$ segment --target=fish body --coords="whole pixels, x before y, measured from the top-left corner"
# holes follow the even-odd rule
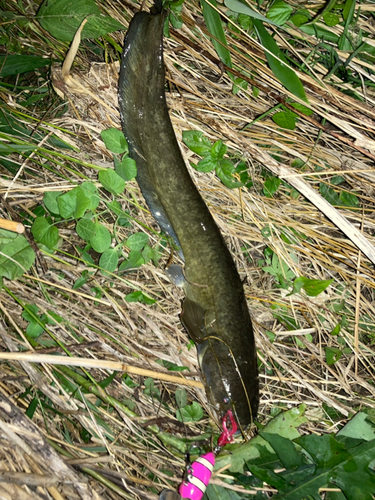
[[[172,237],[181,250],[185,264],[182,281],[186,297],[182,307],[181,319],[189,334],[197,345],[198,357],[208,397],[222,416],[228,409],[232,410],[240,426],[244,428],[253,421],[257,412],[259,396],[257,359],[251,320],[247,306],[242,283],[231,255],[213,218],[190,176],[180,151],[170,119],[166,102],[163,54],[163,26],[165,18],[164,11],[153,14],[138,12],[130,23],[124,46],[119,81],[119,103],[123,130],[129,146],[129,155],[137,162],[137,180],[151,212],[163,230]]]

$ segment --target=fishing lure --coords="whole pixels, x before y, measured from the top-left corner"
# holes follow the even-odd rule
[[[201,500],[203,497],[212,475],[213,470],[215,463],[215,457],[222,447],[233,440],[233,436],[237,430],[237,425],[230,409],[222,420],[223,431],[218,440],[218,444],[214,451],[201,455],[198,459],[188,466],[186,477],[180,486],[179,493],[172,490],[163,490],[159,496],[159,500]]]

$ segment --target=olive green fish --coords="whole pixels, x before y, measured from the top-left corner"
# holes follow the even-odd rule
[[[184,272],[177,266],[171,266],[168,273],[183,286],[186,297],[183,302],[181,320],[197,347],[200,367],[209,400],[222,415],[231,408],[243,430],[256,416],[259,399],[259,391],[257,359],[253,331],[242,283],[231,255],[214,220],[191,178],[182,157],[170,119],[166,102],[163,54],[163,27],[166,13],[160,9],[155,13],[138,12],[133,18],[126,36],[122,59],[119,84],[119,103],[123,130],[129,145],[129,154],[136,162],[138,171],[137,180],[149,208],[163,231],[172,237],[180,249],[185,263]]]

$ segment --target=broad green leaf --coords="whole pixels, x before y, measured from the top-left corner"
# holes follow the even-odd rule
[[[42,217],[37,217],[34,221],[31,228],[31,232],[35,239],[37,241],[51,249],[54,248],[58,241],[59,235],[57,227],[49,223],[46,218]]]
[[[89,18],[83,29],[81,39],[91,38],[89,39],[97,38],[108,33],[118,30],[125,30],[124,26],[114,19],[101,13],[94,0],[44,0],[38,11],[37,18],[42,27],[58,40],[71,42],[75,34],[84,18]]]
[[[217,3],[216,0],[201,0],[202,12],[209,32],[212,36],[212,42],[217,53],[221,61],[228,67],[232,67],[231,58],[222,24],[220,14],[211,6],[217,7]]]
[[[197,165],[193,165],[196,170],[202,172],[209,172],[217,168],[219,161],[214,159],[209,155],[200,160]]]
[[[312,110],[306,106],[303,105],[299,103],[291,103],[292,106],[296,109],[300,111],[305,114],[305,115],[310,116],[313,114],[313,110]]]
[[[146,234],[142,232],[138,232],[138,233],[133,234],[128,238],[126,242],[126,246],[132,250],[136,250],[141,251],[149,240],[149,236]]]
[[[76,198],[76,207],[74,213],[74,218],[78,219],[84,216],[85,212],[91,208],[92,204],[92,196],[90,195],[88,190],[84,190],[81,186],[79,186],[71,190],[75,192]]]
[[[212,500],[243,500],[243,494],[240,494],[232,490],[219,486],[215,484],[209,484],[206,490],[205,499]],[[251,496],[248,497],[251,498]]]
[[[340,200],[339,196],[334,189],[333,189],[328,185],[320,182],[319,187],[319,191],[323,198],[327,200],[331,205],[336,206],[340,206]]]
[[[99,181],[106,190],[116,195],[122,193],[125,188],[125,181],[112,169],[108,168],[100,171],[98,177],[99,177]]]
[[[272,20],[281,27],[289,19],[291,14],[294,8],[282,0],[276,0],[269,9],[267,13],[267,18]]]
[[[107,148],[114,153],[119,154],[128,153],[128,145],[125,137],[122,131],[116,128],[112,127],[101,132],[101,137]]]
[[[199,155],[204,156],[210,155],[212,145],[208,138],[205,137],[202,132],[194,130],[190,130],[188,131],[184,131],[182,135],[183,141],[188,148]]]
[[[233,163],[229,160],[224,159],[219,161],[216,168],[216,172],[218,176],[225,186],[229,188],[229,189],[233,189],[238,188],[243,186],[243,182],[237,181],[233,175],[234,171],[235,173],[235,168]]]
[[[84,181],[80,186],[81,190],[85,193],[86,198],[90,201],[90,204],[88,208],[90,211],[94,211],[98,206],[100,202],[100,199],[98,190],[93,182],[88,181]]]
[[[295,26],[300,27],[306,23],[308,22],[309,18],[307,15],[297,13],[290,18],[292,19],[290,19]]]
[[[179,408],[185,407],[187,404],[187,394],[185,389],[177,389],[175,393],[175,398],[178,409]]]
[[[26,333],[32,338],[36,338],[40,336],[44,331],[45,320],[42,315],[38,315],[38,311],[39,311],[38,307],[34,304],[24,304],[24,310],[22,314],[22,318],[29,323],[26,329]]]
[[[231,11],[247,15],[254,19],[257,19],[266,23],[273,25],[278,26],[275,22],[260,14],[250,8],[245,4],[238,0],[224,0],[224,3]]]
[[[91,220],[89,219],[83,218],[78,221],[78,222],[76,226],[76,231],[79,236],[86,241],[89,241],[95,236],[96,232],[96,227],[95,223]]]
[[[232,92],[235,96],[241,89],[246,90],[248,89],[248,82],[242,79],[242,78],[237,77],[233,79],[233,85]]]
[[[137,174],[137,169],[136,164],[134,160],[128,157],[124,158],[122,161],[115,166],[115,169],[116,173],[126,181],[129,181],[135,178]]]
[[[190,405],[186,405],[185,407],[177,409],[176,411],[176,415],[177,419],[181,422],[192,422],[196,421],[197,422],[202,419],[203,415],[203,410],[201,406],[195,401]]]
[[[355,194],[344,191],[342,191],[339,196],[339,197],[341,204],[347,207],[351,207],[355,208],[359,207],[359,202],[358,198]]]
[[[145,261],[140,250],[132,250],[129,254],[128,259],[121,263],[119,270],[120,272],[125,271],[129,269],[133,269],[139,267],[145,263]]]
[[[99,253],[103,252],[109,248],[111,243],[111,235],[107,228],[98,222],[95,225],[95,235],[91,238],[89,242],[94,250]]]
[[[329,347],[325,347],[326,360],[328,365],[331,365],[338,361],[341,357],[342,355],[342,351],[338,348]]]
[[[73,189],[57,197],[58,209],[59,209],[58,213],[65,219],[72,217],[76,209],[77,203],[77,192]]]
[[[4,277],[10,280],[13,280],[23,275],[34,264],[35,258],[35,253],[24,236],[13,233],[3,230],[0,230],[0,278]],[[9,232],[11,237],[7,236]]]
[[[118,254],[116,250],[111,248],[106,250],[105,250],[101,256],[99,262],[99,266],[106,271],[110,272],[114,272],[116,269],[118,265]]]
[[[43,197],[43,202],[48,211],[52,214],[59,214],[59,208],[57,200],[58,197],[64,193],[58,191],[54,191],[52,192],[46,192]]]
[[[222,142],[224,141],[220,140],[214,143],[211,149],[210,154],[213,159],[222,159],[227,151],[227,146]]]
[[[288,63],[284,55],[270,34],[266,30],[261,22],[257,20],[254,20],[254,26],[258,36],[263,46],[267,50],[265,51],[267,60],[270,67],[274,74],[286,88],[293,94],[306,102],[308,102],[303,86],[295,71],[287,67]]]
[[[296,126],[296,116],[295,114],[288,111],[281,111],[276,113],[272,116],[272,120],[278,125],[283,128],[289,130],[294,130]]]
[[[277,191],[281,183],[281,182],[280,178],[272,176],[267,179],[264,184],[263,192],[266,197],[272,197]]]
[[[19,54],[17,55],[0,55],[0,77],[3,78],[10,76],[28,72],[36,69],[43,66],[50,65],[52,60],[34,55]]]
[[[295,446],[293,442],[288,439],[283,437],[276,434],[271,434],[261,431],[260,433],[261,437],[267,441],[273,448],[282,464],[285,468],[296,467],[302,465],[302,460],[300,455],[297,451]]]
[[[334,281],[333,279],[325,280],[310,279],[303,277],[299,277],[294,280],[293,285],[293,289],[289,296],[295,293],[299,293],[302,288],[303,288],[308,296],[313,297],[317,296],[321,293]]]
[[[77,279],[74,283],[72,287],[73,290],[76,290],[83,286],[88,280],[90,276],[87,274],[84,276],[82,276]]]
[[[130,293],[125,296],[125,300],[129,302],[140,302],[151,305],[152,304],[156,302],[155,300],[148,297],[141,291],[135,291]]]
[[[326,25],[330,27],[332,27],[340,23],[340,18],[336,14],[329,12],[322,16]]]
[[[375,427],[368,419],[367,421],[368,415],[364,412],[359,412],[336,434],[337,438],[344,436],[352,438],[363,439],[367,441],[375,440]]]

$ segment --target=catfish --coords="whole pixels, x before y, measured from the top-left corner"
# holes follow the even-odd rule
[[[184,268],[172,264],[168,271],[174,282],[183,286],[185,297],[182,306],[181,321],[196,345],[201,372],[208,399],[221,416],[231,409],[242,431],[256,418],[259,400],[258,364],[252,324],[241,280],[230,252],[210,212],[191,178],[182,156],[169,115],[165,92],[165,73],[163,55],[163,29],[166,13],[158,3],[150,12],[138,12],[132,19],[125,40],[122,56],[119,83],[119,106],[123,131],[128,143],[130,157],[135,160],[137,167],[137,181],[151,213],[163,231],[173,239],[184,262]]]

